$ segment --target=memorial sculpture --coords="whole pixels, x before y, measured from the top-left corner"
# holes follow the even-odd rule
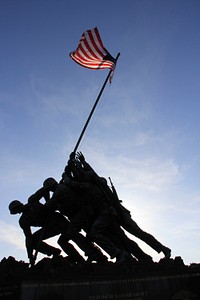
[[[104,263],[108,260],[101,250],[102,248],[111,259],[115,258],[116,263],[130,262],[135,260],[151,262],[152,258],[141,249],[136,242],[128,238],[123,229],[145,242],[159,253],[162,252],[167,260],[171,255],[171,251],[168,247],[164,246],[150,234],[143,231],[131,217],[131,213],[122,205],[122,201],[118,199],[116,191],[113,185],[109,187],[105,178],[100,177],[86,161],[84,155],[80,152],[76,153],[72,152],[59,182],[51,177],[47,178],[40,189],[30,196],[27,203],[25,204],[18,200],[13,200],[9,205],[10,214],[21,214],[19,220],[19,224],[23,231],[25,236],[25,243],[30,264],[34,265],[38,252],[54,257],[60,255],[62,249],[67,255],[69,262],[79,264],[84,262],[85,260],[69,241],[72,240],[84,253],[87,258],[87,262],[93,262]],[[43,241],[54,236],[58,236],[58,244],[60,248],[52,247]],[[31,227],[42,227],[32,234]],[[45,198],[45,205],[40,202],[41,198]],[[81,234],[82,230],[85,232],[86,236]]]
[[[70,57],[76,62],[84,67],[92,69],[110,69],[109,73],[96,100],[73,151],[70,155],[68,163],[62,175],[62,179],[58,183],[54,178],[50,177],[44,181],[43,186],[28,199],[28,203],[24,204],[20,200],[15,200],[10,203],[9,208],[11,214],[21,213],[19,223],[25,234],[27,253],[31,265],[34,265],[38,251],[48,255],[59,255],[61,250],[51,246],[44,242],[44,240],[59,234],[58,243],[64,252],[68,255],[70,260],[76,263],[80,263],[84,260],[78,252],[69,241],[72,239],[88,258],[88,262],[97,261],[104,262],[106,259],[99,248],[104,250],[111,259],[115,258],[117,263],[130,261],[134,258],[138,260],[152,261],[151,257],[140,249],[137,243],[127,237],[124,231],[125,230],[142,240],[159,253],[163,252],[165,258],[169,259],[171,255],[171,250],[167,247],[163,245],[150,234],[142,230],[132,218],[130,212],[123,206],[117,196],[114,186],[110,189],[105,178],[98,176],[91,166],[86,162],[82,153],[77,151],[78,147],[103,91],[108,80],[111,82],[118,58],[120,53],[114,59],[103,45],[97,27],[83,33],[76,50],[70,53]],[[40,226],[41,228],[32,235],[31,226]],[[47,202],[43,205],[40,201],[42,197]],[[81,234],[81,230],[84,230],[86,237]],[[50,198],[50,192],[54,193]],[[32,253],[35,248],[35,254]]]

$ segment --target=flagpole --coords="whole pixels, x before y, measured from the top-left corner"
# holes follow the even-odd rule
[[[107,76],[103,85],[96,100],[92,109],[84,126],[82,131],[76,144],[74,148],[73,152],[77,152],[76,151],[80,143],[82,138],[89,123],[92,116],[97,105],[102,94],[105,87],[110,76],[112,72],[112,70],[110,70],[108,75]],[[117,61],[120,55],[120,53],[118,53],[115,60],[117,64]]]

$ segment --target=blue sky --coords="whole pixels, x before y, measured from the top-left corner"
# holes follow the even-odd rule
[[[70,59],[69,52],[75,50],[83,31],[97,26],[104,44],[113,56],[120,55],[112,84],[107,86],[78,150],[83,152],[87,160],[102,177],[111,178],[125,207],[131,210],[133,218],[143,230],[151,233],[160,241],[172,249],[172,257],[181,256],[186,264],[199,261],[200,235],[200,150],[199,128],[200,92],[200,2],[196,0],[147,0],[103,1],[95,3],[91,1],[80,1],[76,2],[48,0],[2,0],[0,4],[1,65],[0,72],[0,198],[1,204],[0,227],[0,259],[12,255],[17,259],[27,261],[23,234],[18,225],[18,216],[9,216],[8,205],[13,199],[18,199],[25,203],[30,195],[40,188],[45,178],[52,176],[59,180],[69,156],[75,145],[96,98],[107,75],[107,70],[96,71],[83,68]],[[157,253],[144,243],[131,236],[155,261],[159,261],[163,256]]]

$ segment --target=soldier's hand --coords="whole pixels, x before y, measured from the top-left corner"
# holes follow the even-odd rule
[[[79,152],[76,154],[76,158],[80,160],[81,163],[82,161],[82,164],[85,160],[85,158],[83,154],[81,153],[83,152]]]
[[[71,152],[70,157],[69,155],[70,160],[74,160],[75,158],[76,153],[75,152]]]

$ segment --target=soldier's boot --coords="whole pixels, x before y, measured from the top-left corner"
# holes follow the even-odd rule
[[[164,245],[161,251],[164,253],[166,259],[170,259],[171,255],[171,249],[165,246]]]
[[[96,251],[92,252],[92,253],[88,255],[87,263],[97,262],[98,263],[103,263],[107,262],[107,257],[102,253],[99,251],[97,252]]]
[[[128,252],[124,251],[120,251],[118,255],[117,253],[116,259],[116,263],[122,263],[127,262],[131,260],[131,256]]]

